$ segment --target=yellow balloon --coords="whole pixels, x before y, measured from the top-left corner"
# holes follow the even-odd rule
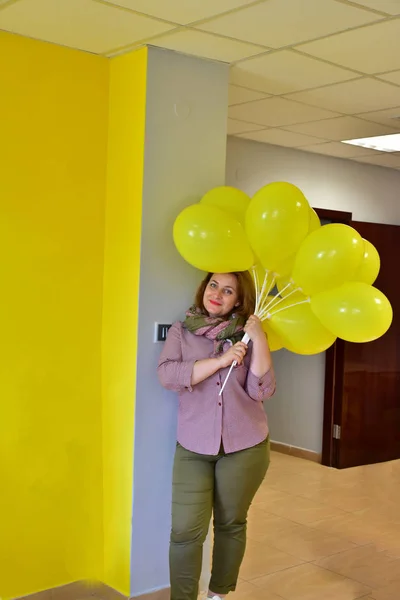
[[[290,274],[292,273],[297,253],[294,254],[282,260],[276,264],[275,269],[276,275],[278,279],[287,279]],[[321,227],[321,224],[318,216],[314,209],[310,207],[309,212],[309,224],[308,235]]]
[[[328,348],[335,342],[336,336],[333,334],[316,318],[311,309],[310,303],[306,303],[295,306],[289,307],[291,303],[291,298],[287,298],[275,308],[271,309],[271,316],[269,322],[271,328],[279,337],[286,348],[295,353],[303,355],[308,355],[317,354],[324,351]],[[285,309],[273,315],[275,310],[277,311],[283,308]]]
[[[355,281],[363,282],[372,285],[376,280],[378,276],[380,269],[380,257],[378,252],[374,245],[367,240],[363,239],[365,247],[364,248],[364,255],[362,259],[361,263],[353,279]]]
[[[322,291],[336,287],[347,281],[352,280],[361,262],[364,251],[364,242],[356,230],[346,225],[334,223],[323,226],[312,233],[304,240],[297,254],[292,274],[292,278],[302,289],[305,294],[311,296]]]
[[[183,258],[191,265],[201,270],[209,272],[232,272],[249,270],[254,261],[252,251],[246,238],[244,230],[238,221],[216,207],[199,204],[195,204],[186,208],[180,213],[175,221],[173,229],[173,238],[177,249]]]
[[[283,348],[283,342],[271,327],[268,321],[263,321],[263,328],[267,336],[269,347],[271,352],[274,352],[279,350]]]
[[[321,223],[319,218],[315,210],[311,207],[310,206],[309,217],[309,228],[308,232],[309,234],[318,229],[321,227]]]
[[[284,277],[278,279],[276,284],[279,292],[280,296],[285,297],[289,296],[292,302],[297,302],[306,299],[306,296],[298,289],[296,285],[290,277]]]
[[[278,280],[283,279],[288,279],[289,275],[292,273],[297,253],[295,253],[290,256],[278,262],[275,267],[275,273]],[[321,224],[318,216],[316,212],[310,206],[309,213],[309,224],[308,235],[321,227]]]
[[[294,254],[307,234],[309,226],[309,205],[303,193],[295,186],[289,183],[281,182],[276,182],[265,186],[256,193],[251,201],[246,214],[246,233],[254,252],[264,267],[276,273],[280,263]]]
[[[337,336],[347,341],[360,343],[372,341],[382,336],[390,327],[393,317],[392,307],[386,296],[377,289],[363,282],[347,282],[341,286],[318,294],[311,299],[311,307],[313,312],[324,325]]]
[[[283,260],[277,262],[275,268],[275,272],[278,279],[289,276],[292,273],[296,256],[296,253],[295,253]]]
[[[214,206],[229,214],[235,218],[244,226],[245,224],[245,215],[250,202],[249,196],[242,191],[233,187],[227,186],[221,186],[213,189],[206,193],[200,202],[205,205]]]

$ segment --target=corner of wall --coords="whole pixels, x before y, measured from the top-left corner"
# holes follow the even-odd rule
[[[103,302],[102,358],[103,463],[104,523],[104,582],[129,597],[130,583],[131,529],[133,487],[134,420],[135,408],[138,314],[142,204],[146,103],[147,59],[147,47],[112,59],[110,63],[108,163],[104,263]]]

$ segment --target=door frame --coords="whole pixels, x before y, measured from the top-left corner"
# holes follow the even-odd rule
[[[344,365],[345,343],[342,339],[337,339],[335,343],[326,351],[325,368],[324,400],[322,449],[321,464],[329,467],[338,468],[339,464],[339,447],[340,441],[335,434],[334,426],[342,427],[341,419],[342,411],[344,376]],[[328,209],[314,208],[320,219],[327,220],[333,223],[338,223],[351,225],[353,213]]]

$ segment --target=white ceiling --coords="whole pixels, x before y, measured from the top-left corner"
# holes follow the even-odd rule
[[[147,43],[207,58],[231,63],[228,131],[231,135],[392,168],[400,169],[400,154],[381,153],[340,143],[341,140],[400,132],[400,0],[0,0],[0,29],[105,56],[114,56]]]

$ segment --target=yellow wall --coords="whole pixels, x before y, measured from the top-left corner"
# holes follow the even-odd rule
[[[106,174],[108,102],[108,60],[98,57],[0,32],[0,435],[0,595],[3,599],[37,591],[86,577],[102,577],[102,548],[101,350],[104,213]]]
[[[136,382],[136,366],[140,256],[141,215],[144,151],[146,93],[147,48],[113,59],[110,63],[110,102],[105,251],[103,310],[103,449],[104,485],[104,582],[129,596],[133,476],[134,410]]]

